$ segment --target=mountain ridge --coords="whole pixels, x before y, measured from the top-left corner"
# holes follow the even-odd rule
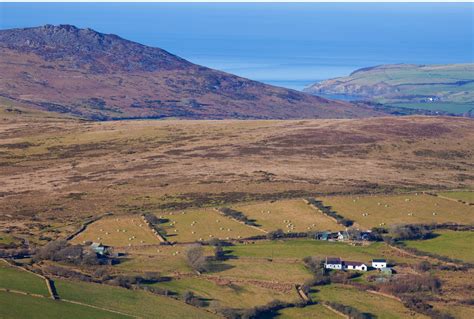
[[[387,115],[369,107],[338,101],[334,101],[292,90],[272,86],[194,64],[162,49],[147,46],[113,35],[101,33],[90,29],[81,29],[71,25],[46,25],[40,27],[0,30],[0,65],[3,71],[0,77],[0,96],[31,105],[42,110],[64,113],[87,119],[102,120],[141,118],[160,118],[221,119],[227,118],[246,119],[348,118]]]

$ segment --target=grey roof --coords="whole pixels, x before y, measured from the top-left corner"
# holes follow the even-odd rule
[[[386,262],[386,259],[373,259],[372,262]]]

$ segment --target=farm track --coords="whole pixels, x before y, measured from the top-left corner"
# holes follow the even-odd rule
[[[320,304],[329,310],[343,317],[344,318],[350,319],[350,317],[339,311],[324,303],[322,303]]]

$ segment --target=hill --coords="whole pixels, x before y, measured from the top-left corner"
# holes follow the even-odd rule
[[[296,91],[272,86],[193,64],[162,49],[150,47],[126,40],[114,35],[100,33],[90,29],[82,29],[69,25],[46,25],[41,27],[4,30],[0,30],[0,95],[37,109],[61,113],[87,119],[100,120],[142,118],[164,118],[217,119],[230,118],[245,119],[334,118],[349,118],[374,116],[382,114],[370,108],[313,96]]]
[[[383,65],[356,70],[347,77],[336,78],[316,83],[306,88],[305,92],[327,96],[341,95],[349,99],[360,100],[368,100],[390,106],[442,111],[454,114],[474,115],[474,64],[424,65],[396,64],[398,65]]]

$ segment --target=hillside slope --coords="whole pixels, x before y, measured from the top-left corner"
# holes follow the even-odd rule
[[[336,78],[316,83],[305,89],[306,93],[328,95],[344,95],[353,99],[363,99],[388,105],[415,108],[445,111],[455,114],[474,114],[474,64],[424,65],[397,64],[399,65],[384,65],[360,69],[345,77]]]
[[[103,34],[90,29],[81,29],[68,25],[53,26],[47,25],[41,27],[0,31],[0,95],[38,109],[68,114],[83,118],[99,120],[141,118],[168,118],[219,119],[226,118],[253,119],[324,118],[346,118],[376,116],[382,114],[369,108],[317,97],[292,90],[271,86],[193,64],[161,49],[149,47],[123,39],[115,35]]]

